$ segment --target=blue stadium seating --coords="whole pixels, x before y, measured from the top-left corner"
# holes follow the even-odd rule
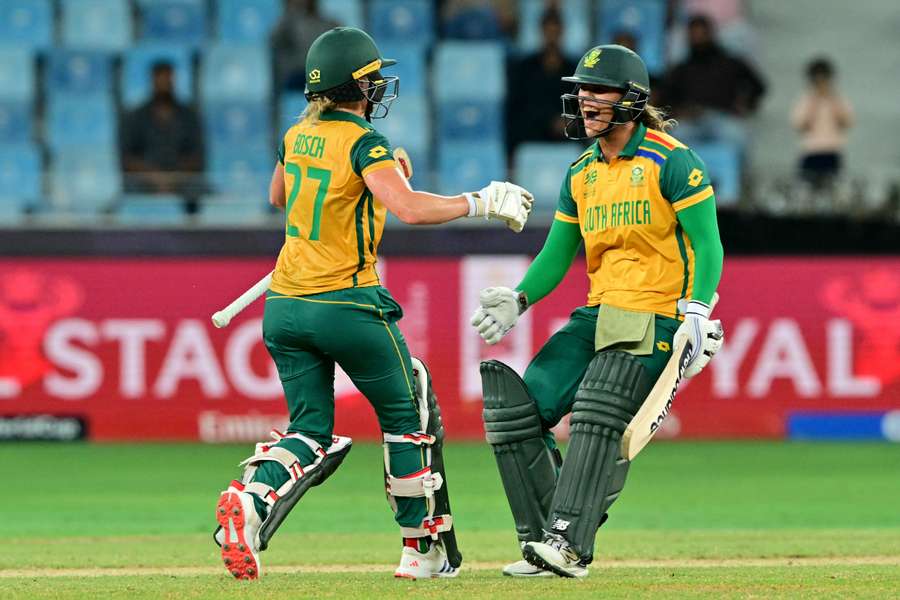
[[[204,198],[196,217],[199,224],[209,226],[244,227],[250,224],[262,224],[273,215],[268,199],[255,196],[249,198],[233,197],[210,196]]]
[[[366,26],[363,3],[362,0],[318,0],[317,4],[319,12],[322,16],[332,20],[343,26],[362,28]]]
[[[431,130],[432,118],[426,98],[421,96],[413,96],[401,95],[392,105],[388,116],[384,119],[372,122],[376,128],[385,135],[393,146],[403,146],[409,151],[427,151],[431,143]]]
[[[498,102],[473,100],[457,100],[442,102],[438,107],[439,123],[439,135],[442,139],[484,141],[501,141],[503,133],[503,121],[502,104]]]
[[[35,69],[35,63],[34,56],[30,50],[22,48],[4,47],[0,49],[0,100],[12,100],[24,102],[32,102],[36,94]]]
[[[133,36],[133,26],[130,3],[126,0],[62,0],[62,42],[68,48],[113,50],[118,51],[124,50],[132,44]]]
[[[46,140],[53,149],[74,145],[79,146],[99,145],[112,146],[116,143],[117,118],[112,97],[106,93],[84,94],[60,94],[50,96],[47,112]]]
[[[553,215],[556,209],[560,189],[568,168],[584,149],[580,144],[559,142],[557,143],[524,143],[518,147],[514,160],[515,182],[531,191],[535,199],[534,213],[538,214]]]
[[[104,149],[93,146],[82,147],[72,146],[55,152],[51,173],[52,204],[60,211],[75,213],[90,214],[108,209],[121,192],[122,182],[119,162],[115,151],[112,147]]]
[[[217,12],[218,37],[222,40],[241,43],[248,42],[266,42],[272,29],[277,22],[283,10],[283,0],[219,0],[216,2]]]
[[[432,84],[439,102],[450,100],[469,99],[485,101],[500,101],[504,99],[506,94],[505,52],[503,46],[495,42],[471,42],[451,41],[438,44],[435,50],[432,73]]]
[[[396,41],[390,40],[384,43],[379,43],[379,49],[384,57],[397,60],[397,64],[382,70],[384,75],[400,76],[400,88],[401,96],[422,96],[426,94],[427,80],[427,73],[426,56],[427,48],[424,44],[413,41]]]
[[[94,93],[106,91],[111,89],[112,69],[111,58],[107,53],[95,51],[56,49],[50,53],[46,71],[46,91],[51,94],[59,92],[68,93]]]
[[[721,207],[732,206],[739,201],[741,186],[741,166],[740,149],[726,142],[709,142],[693,145],[692,149],[702,158],[708,170],[711,182],[715,190],[716,204]]]
[[[206,102],[203,107],[203,118],[205,123],[207,138],[214,143],[232,144],[237,143],[268,143],[271,136],[271,111],[269,102],[261,103],[238,101],[227,101],[225,102]]]
[[[144,3],[141,7],[143,24],[142,33],[143,38],[156,41],[181,44],[196,48],[205,42],[207,37],[206,7],[205,2],[197,2],[193,0],[156,0],[149,3]]]
[[[268,186],[275,163],[275,149],[267,145],[261,145],[223,146],[212,145],[207,151],[207,168],[210,175],[209,180],[215,192],[231,195],[243,195],[249,199],[255,197],[268,198]]]
[[[53,15],[51,3],[47,0],[0,0],[0,42],[7,45],[37,50],[44,50],[51,46],[53,41]]]
[[[491,6],[472,6],[456,11],[453,15],[443,22],[442,28],[444,37],[452,39],[483,40],[502,40],[503,34],[497,14]]]
[[[125,194],[115,208],[115,216],[119,222],[127,225],[144,226],[167,225],[179,225],[184,223],[186,219],[183,199],[176,195],[159,195]]]
[[[277,144],[280,144],[280,140],[290,127],[293,126],[308,104],[304,94],[301,92],[285,92],[281,94],[279,102],[278,131],[278,137]]]
[[[261,102],[269,101],[272,87],[272,76],[268,48],[262,45],[254,46],[238,46],[227,44],[212,44],[206,51],[201,65],[200,80],[200,95],[207,100],[253,100]]]
[[[445,142],[439,146],[439,189],[444,194],[458,194],[465,191],[477,190],[489,184],[491,180],[506,180],[506,169],[505,150],[500,142],[489,142],[478,144],[467,142]]]
[[[39,202],[42,196],[41,184],[42,170],[42,162],[41,155],[36,145],[31,143],[0,145],[0,202],[7,206],[8,211],[20,211],[26,208],[33,207]]]
[[[637,51],[644,60],[650,73],[661,73],[665,67],[665,34],[666,0],[604,0],[598,13],[597,29],[602,43],[610,43],[617,32],[622,31],[630,32],[637,40]]]
[[[22,143],[31,141],[33,132],[33,106],[31,102],[11,101],[0,101],[0,143],[6,144],[11,143]]]
[[[129,49],[124,56],[122,70],[122,80],[121,84],[123,105],[127,108],[131,108],[148,100],[152,88],[151,81],[151,68],[154,63],[160,60],[166,60],[173,64],[175,69],[175,84],[176,96],[182,101],[190,101],[193,95],[192,68],[191,51],[187,48],[176,45],[155,44],[145,43]]]
[[[587,0],[567,0],[559,6],[563,18],[564,34],[562,40],[563,49],[570,57],[579,58],[593,44],[590,33],[590,25],[591,3]],[[540,47],[542,37],[540,23],[546,4],[545,0],[519,0],[519,33],[517,45],[520,50],[527,53],[537,51]]]
[[[434,18],[433,3],[428,0],[373,0],[369,7],[369,32],[378,41],[393,39],[406,40],[416,40],[429,45],[434,38]]]

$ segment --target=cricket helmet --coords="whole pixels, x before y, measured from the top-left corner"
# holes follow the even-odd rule
[[[379,69],[396,64],[395,60],[382,57],[372,37],[362,30],[351,27],[336,27],[320,35],[311,45],[306,57],[306,85],[305,94],[308,100],[325,97],[336,102],[351,102],[367,99],[366,118],[382,118],[387,115],[390,105],[398,97],[399,77],[382,75]]]
[[[596,137],[602,137],[608,134],[615,126],[638,120],[641,116],[649,99],[650,89],[649,76],[643,60],[634,51],[619,45],[601,45],[590,49],[581,59],[573,75],[561,79],[575,84],[573,92],[562,95],[563,115],[566,122],[565,134],[571,139],[585,139],[589,137],[586,133],[584,125],[584,116],[578,94],[580,89],[593,87],[612,88],[623,91],[622,97],[616,101],[592,100],[594,104],[607,104],[613,107],[613,115],[611,121],[604,121],[607,125]]]

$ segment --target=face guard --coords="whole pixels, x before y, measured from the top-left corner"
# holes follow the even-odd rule
[[[383,118],[387,116],[391,105],[397,98],[399,94],[399,76],[382,76],[378,70],[367,77],[359,81],[359,89],[367,101],[366,114],[367,120]]]
[[[649,94],[641,89],[633,83],[629,83],[622,97],[616,101],[587,98],[579,96],[580,88],[591,89],[592,86],[576,85],[573,92],[561,95],[562,105],[562,115],[565,121],[565,134],[567,138],[575,140],[582,140],[594,137],[605,137],[617,126],[638,120],[642,114],[649,98]],[[604,128],[593,137],[586,133],[584,108],[586,103],[590,113],[590,105],[606,105],[612,107],[613,111],[612,118],[608,120],[593,118],[588,119],[596,123],[605,124]]]

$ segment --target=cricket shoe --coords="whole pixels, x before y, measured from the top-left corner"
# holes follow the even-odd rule
[[[520,560],[505,566],[502,570],[504,576],[527,578],[542,577],[553,577],[554,573],[548,570],[534,566],[525,560]]]
[[[581,562],[581,558],[577,553],[562,536],[551,534],[546,536],[543,542],[527,542],[523,549],[523,556],[527,562],[536,567],[551,571],[561,577],[574,578],[580,578],[588,576],[588,568]]]
[[[221,546],[221,556],[226,569],[237,579],[256,579],[260,576],[261,565],[259,555],[259,543],[258,536],[262,523],[254,507],[253,497],[248,493],[242,491],[232,483],[227,490],[221,493],[216,510],[216,518],[222,530],[216,532],[216,540]]]
[[[417,579],[440,578],[452,578],[458,575],[459,569],[451,566],[441,545],[437,543],[432,543],[428,551],[423,554],[412,547],[404,546],[402,551],[400,564],[393,575],[398,578]]]

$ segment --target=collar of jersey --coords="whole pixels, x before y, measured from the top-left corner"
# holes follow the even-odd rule
[[[629,140],[619,155],[619,157],[632,157],[634,156],[646,133],[646,127],[643,123],[638,123],[636,128]],[[598,140],[594,142],[594,151],[592,157],[592,161],[601,158],[602,154]]]
[[[331,110],[325,112],[320,115],[320,120],[327,121],[346,121],[354,123],[366,129],[372,129],[371,124],[364,119],[358,116],[348,112],[340,110]]]

